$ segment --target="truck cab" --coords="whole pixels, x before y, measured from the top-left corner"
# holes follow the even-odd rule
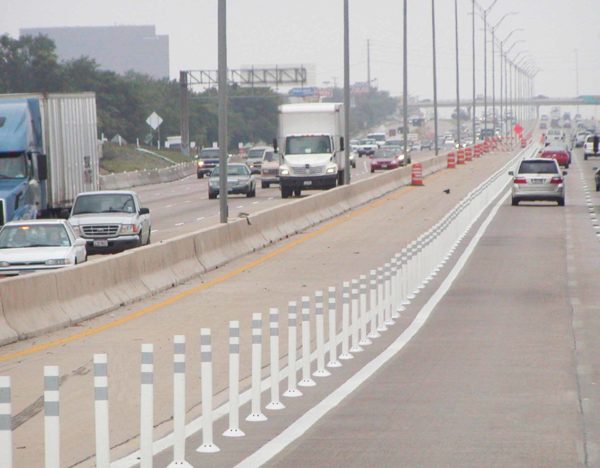
[[[279,168],[279,180],[282,198],[289,198],[292,194],[300,197],[302,190],[328,189],[343,183],[345,167],[343,112],[343,105],[338,103],[283,104],[279,109],[279,129],[278,150],[281,154],[282,162]]]

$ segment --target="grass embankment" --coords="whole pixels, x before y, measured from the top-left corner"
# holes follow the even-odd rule
[[[138,151],[134,145],[124,145],[120,146],[115,144],[105,143],[102,150],[103,157],[100,161],[101,173],[117,173],[148,169],[164,168],[173,165],[167,161],[148,153],[144,152]],[[166,150],[158,150],[154,148],[144,147],[145,149],[161,155],[177,163],[187,162],[192,159],[184,155],[178,151]]]

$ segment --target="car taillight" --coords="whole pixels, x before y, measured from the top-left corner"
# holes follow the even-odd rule
[[[563,178],[561,177],[552,177],[550,181],[551,184],[559,184],[563,183]]]
[[[514,179],[514,183],[517,184],[526,184],[527,182],[526,178],[522,177],[517,177]]]

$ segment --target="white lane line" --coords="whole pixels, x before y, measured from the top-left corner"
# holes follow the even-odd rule
[[[157,229],[153,229],[155,230],[151,230],[151,233],[154,233],[160,231]]]
[[[165,208],[170,208],[174,206],[171,204],[167,205],[166,204]]]
[[[190,203],[193,201],[191,200],[185,200],[184,203]]]
[[[239,205],[241,206],[237,206],[236,209],[240,209],[244,207],[244,205]]]
[[[275,198],[273,197],[269,197],[268,200],[272,200]]]
[[[176,222],[175,227],[179,227],[184,225],[184,223],[182,222],[178,223],[177,224]]]
[[[437,290],[418,313],[413,321],[391,345],[332,393],[294,422],[290,426],[236,466],[242,468],[251,468],[265,464],[290,444],[300,437],[330,411],[338,405],[400,351],[404,348],[423,326],[431,315],[437,305],[449,290],[470,257],[481,238],[496,215],[499,209],[509,196],[508,191],[499,200],[480,227],[475,235],[448,275]]]
[[[251,203],[254,205],[259,204],[259,201],[255,201]]]
[[[197,220],[195,221],[201,221],[205,219],[205,217],[200,217],[195,219]]]

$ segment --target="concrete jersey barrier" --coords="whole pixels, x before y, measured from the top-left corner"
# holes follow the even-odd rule
[[[120,173],[114,173],[100,176],[100,189],[105,190],[119,190],[139,186],[176,181],[189,176],[195,174],[197,165],[193,162],[187,162],[165,168],[159,169],[136,171]]]
[[[74,267],[53,272],[45,272],[0,282],[0,344],[37,335],[86,320],[172,287],[223,265],[235,259],[293,235],[321,222],[330,219],[410,183],[410,167],[405,167],[323,192],[252,214],[249,218],[236,220],[147,246]],[[423,161],[423,174],[427,175],[446,168],[446,154]]]

